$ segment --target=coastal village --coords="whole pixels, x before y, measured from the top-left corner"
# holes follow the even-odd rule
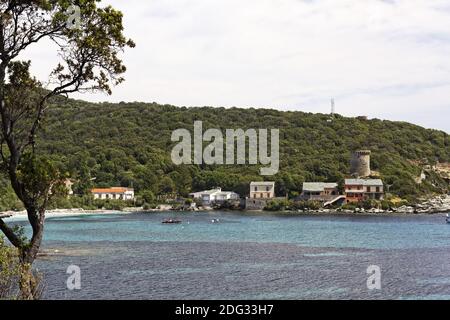
[[[332,210],[351,212],[369,212],[373,213],[394,212],[393,209],[384,209],[380,207],[363,208],[359,204],[374,200],[377,204],[385,199],[385,186],[378,173],[371,170],[371,150],[359,150],[354,152],[350,161],[350,171],[348,177],[343,182],[304,182],[300,195],[293,199],[288,199],[286,195],[276,195],[276,183],[272,181],[255,181],[250,183],[247,197],[243,197],[234,191],[225,191],[219,186],[212,189],[190,193],[188,201],[173,195],[172,202],[176,204],[161,204],[152,210],[183,210],[194,211],[218,209],[242,209],[250,211],[259,211],[266,210],[271,203],[292,200],[298,202],[314,204],[316,205],[299,211],[328,212]],[[95,199],[132,201],[136,200],[133,188],[113,187],[111,188],[95,188],[90,191]],[[395,211],[410,213],[425,213],[439,209],[450,207],[446,199],[442,198],[428,201],[417,208],[402,206]]]
[[[361,150],[353,153],[351,161],[351,170],[348,180],[346,178],[341,190],[338,182],[305,182],[300,196],[295,199],[297,201],[313,201],[320,204],[322,208],[341,206],[345,204],[358,203],[367,200],[384,200],[384,189],[383,180],[376,178],[370,178],[378,174],[372,172],[370,166],[370,160],[371,152],[368,150]],[[235,192],[231,191],[224,191],[220,186],[213,189],[190,193],[189,197],[193,200],[188,206],[184,206],[183,209],[188,210],[195,210],[201,207],[208,209],[212,209],[216,207],[220,207],[227,203],[246,210],[264,210],[271,201],[282,201],[287,199],[287,196],[281,197],[276,195],[275,186],[275,182],[269,181],[256,181],[250,183],[248,197],[244,198]],[[90,191],[95,199],[107,200],[106,199],[116,200],[133,201],[135,197],[133,188],[115,187],[110,188],[95,188]]]
[[[190,193],[187,198],[174,193],[160,196],[155,200],[158,204],[150,207],[139,204],[139,197],[137,197],[133,188],[124,187],[92,188],[90,192],[94,201],[100,201],[121,204],[120,210],[129,211],[200,211],[221,210],[270,211],[283,211],[313,213],[328,213],[332,212],[355,213],[408,213],[413,214],[443,212],[450,211],[450,195],[442,195],[432,198],[414,206],[409,206],[400,202],[399,205],[387,207],[381,203],[392,203],[389,191],[389,185],[386,185],[380,177],[379,173],[371,169],[371,150],[359,150],[352,153],[350,161],[350,170],[346,178],[342,181],[329,182],[315,181],[304,182],[297,196],[289,198],[286,194],[277,194],[276,181],[252,181],[248,186],[248,193],[244,195],[231,191],[224,190],[219,186],[210,189]],[[72,189],[74,180],[67,179],[65,183],[69,198],[76,196]],[[4,218],[18,213],[11,211],[2,213]],[[105,207],[101,210],[109,210],[114,209]],[[82,209],[70,209],[72,210],[86,211]],[[387,197],[391,201],[384,201]],[[53,211],[65,211],[59,209]]]

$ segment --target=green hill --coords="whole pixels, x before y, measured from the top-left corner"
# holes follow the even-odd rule
[[[40,132],[38,148],[58,162],[62,170],[69,172],[72,177],[80,181],[75,186],[75,192],[84,192],[92,186],[91,177],[96,186],[133,186],[137,192],[149,196],[177,192],[185,195],[189,192],[219,186],[227,190],[232,190],[244,195],[248,192],[248,182],[261,179],[258,166],[214,166],[174,165],[169,155],[174,144],[170,140],[173,129],[185,128],[192,131],[194,120],[203,120],[203,128],[235,129],[260,128],[280,128],[280,171],[276,176],[265,178],[277,181],[277,194],[282,195],[288,193],[292,196],[300,192],[303,181],[339,181],[349,174],[351,151],[362,148],[372,150],[372,169],[380,173],[386,184],[392,185],[391,192],[402,197],[413,197],[434,192],[446,192],[449,186],[447,182],[432,171],[428,171],[426,181],[421,184],[415,183],[422,171],[422,164],[450,163],[450,142],[449,135],[441,131],[425,129],[408,123],[343,117],[338,115],[329,123],[329,115],[259,109],[219,108],[180,108],[168,105],[148,104],[141,103],[97,104],[72,100],[60,99],[49,111],[45,120],[44,129]]]

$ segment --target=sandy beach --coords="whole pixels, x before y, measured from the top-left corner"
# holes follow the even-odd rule
[[[105,210],[94,210],[72,209],[57,209],[53,210],[48,210],[46,213],[46,218],[65,217],[77,216],[82,215],[89,215],[110,214],[118,214],[131,213],[131,211],[127,211]],[[11,211],[1,213],[12,217],[5,218],[4,217],[5,221],[18,221],[27,219],[26,211],[20,211],[16,212],[12,211]]]

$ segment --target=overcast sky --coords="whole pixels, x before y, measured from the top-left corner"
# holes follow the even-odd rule
[[[115,89],[112,96],[86,94],[75,97],[93,101],[136,101],[166,103],[181,106],[267,107],[282,110],[295,110],[326,113],[330,112],[330,98],[335,97],[337,113],[349,116],[364,115],[375,118],[409,121],[427,127],[450,131],[450,0],[125,0],[108,0],[101,3],[111,4],[124,12],[126,32],[137,43],[137,47],[126,52],[125,59],[128,70],[125,83]],[[41,78],[46,78],[50,66],[55,66],[55,54],[49,46],[36,46],[28,54],[34,61],[33,71]]]

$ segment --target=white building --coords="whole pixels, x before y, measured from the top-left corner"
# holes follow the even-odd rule
[[[239,200],[240,198],[238,194],[234,192],[228,191],[222,191],[220,187],[215,189],[202,191],[200,192],[190,193],[190,197],[194,199],[199,199],[205,205],[210,205],[216,203],[222,203],[226,201],[235,200]]]
[[[90,191],[94,195],[94,199],[103,199],[124,200],[134,200],[134,189],[128,188],[118,187],[115,187],[111,188],[95,188]]]

